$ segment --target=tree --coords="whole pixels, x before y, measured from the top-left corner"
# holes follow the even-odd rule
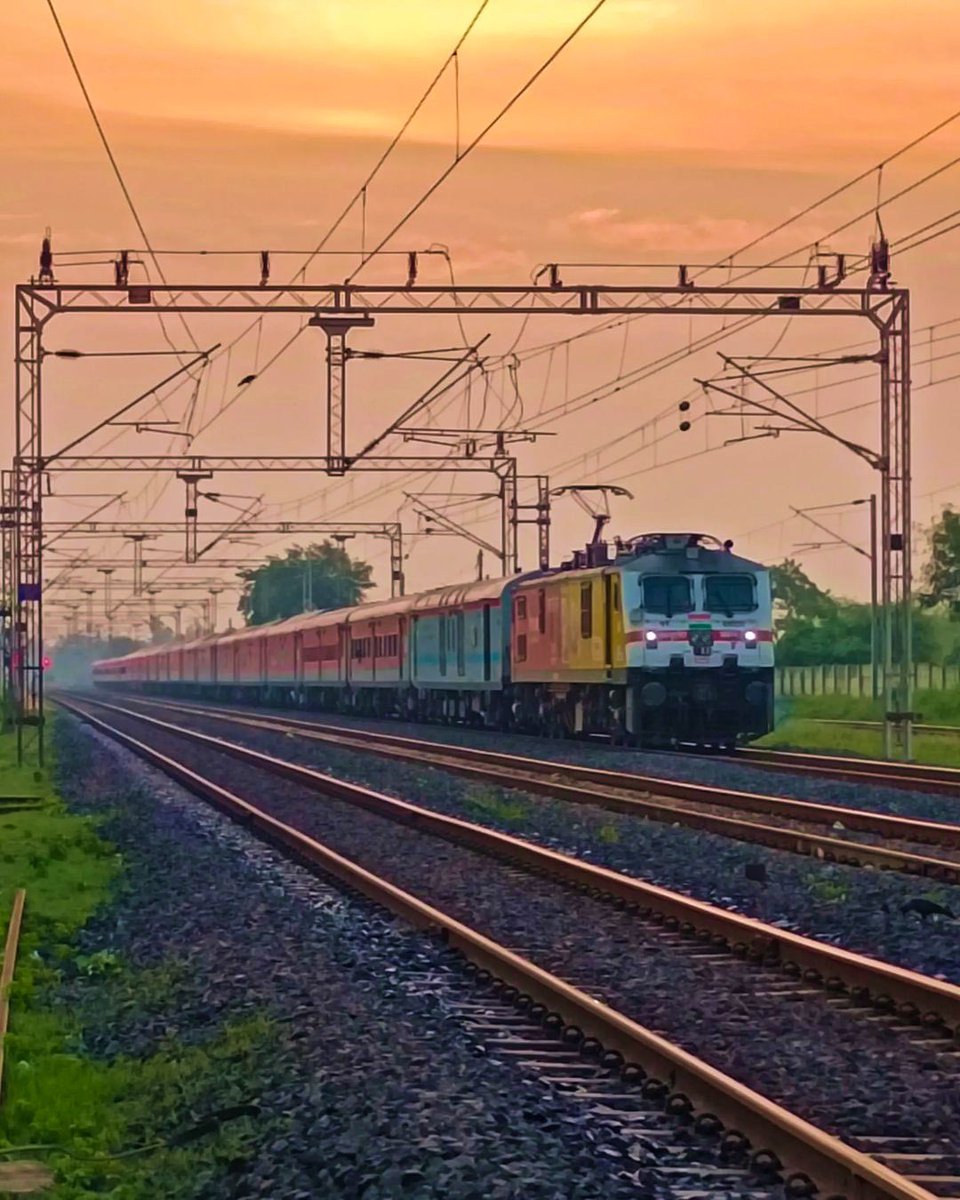
[[[238,573],[244,587],[237,607],[249,626],[296,615],[310,608],[325,610],[359,604],[365,591],[372,586],[370,565],[358,559],[351,558],[342,547],[325,542],[304,547],[296,546],[288,550],[284,557],[271,556],[261,566]]]
[[[793,619],[816,620],[828,617],[837,610],[838,601],[816,585],[806,574],[796,560],[787,559],[781,564],[770,568],[771,583],[775,607],[779,607],[783,615],[777,625],[786,628]]]
[[[158,616],[150,616],[148,619],[148,624],[150,636],[150,643],[153,645],[159,645],[166,644],[174,640],[175,634]]]
[[[927,531],[928,559],[923,573],[926,590],[920,597],[921,606],[929,608],[942,604],[947,605],[952,618],[960,617],[960,514],[946,506],[938,519],[934,520]]]

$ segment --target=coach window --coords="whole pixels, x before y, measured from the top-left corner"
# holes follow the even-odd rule
[[[457,661],[458,675],[463,676],[466,672],[465,618],[463,611],[456,613],[457,655]]]
[[[546,631],[546,596],[545,589],[540,588],[538,592],[538,632],[543,635]]]
[[[580,585],[580,627],[581,637],[585,639],[593,637],[593,619],[592,596],[593,590],[592,581]]]
[[[516,643],[517,649],[517,662],[525,662],[527,655],[527,634],[518,634]]]
[[[517,619],[525,621],[527,616],[527,603],[525,595],[517,598],[516,605],[516,611]]]

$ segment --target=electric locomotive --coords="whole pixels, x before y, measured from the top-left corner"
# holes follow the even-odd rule
[[[769,574],[760,564],[733,554],[732,545],[698,533],[653,533],[615,542],[613,556],[604,542],[594,542],[556,572],[520,583],[513,592],[512,681],[518,723],[546,732],[563,735],[608,733],[634,743],[665,745],[685,743],[726,747],[770,731],[774,722],[772,606]]]

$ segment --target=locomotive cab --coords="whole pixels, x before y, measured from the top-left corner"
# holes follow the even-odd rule
[[[535,731],[573,735],[605,732],[637,744],[662,745],[691,744],[726,748],[769,731],[773,715],[773,647],[769,574],[762,565],[734,554],[731,545],[698,533],[654,533],[616,542],[613,561],[603,543],[592,545],[556,571],[523,582],[515,591],[513,607],[512,665],[519,724]]]
[[[624,600],[624,625],[627,656],[626,729],[641,740],[729,746],[770,731],[773,721],[773,656],[772,603],[769,574],[763,566],[733,553],[732,546],[701,534],[658,534],[641,536],[625,544],[619,560]]]

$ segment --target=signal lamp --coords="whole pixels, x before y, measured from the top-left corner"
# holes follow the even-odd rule
[[[645,631],[645,640],[648,646],[652,647],[656,645],[657,641],[657,633],[652,630]]]
[[[756,631],[752,630],[746,630],[744,634],[744,641],[747,647],[756,647],[758,635]]]

